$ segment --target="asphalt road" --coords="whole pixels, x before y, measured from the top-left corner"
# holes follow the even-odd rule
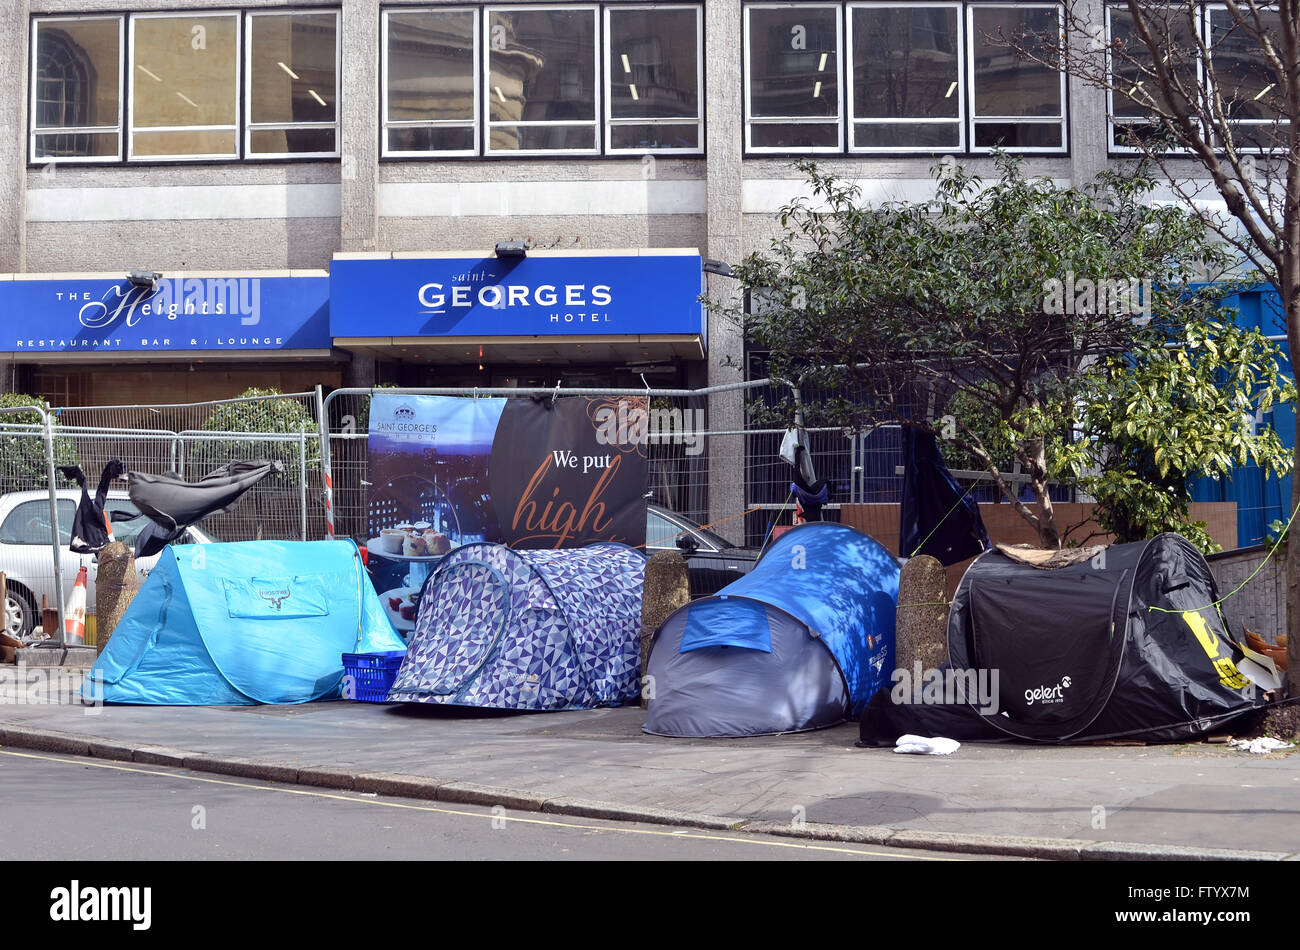
[[[963,856],[829,842],[805,842],[787,838],[626,823],[371,796],[176,770],[14,750],[0,750],[0,785],[8,818],[27,812],[31,820],[7,820],[0,841],[0,860],[497,860],[963,860]]]

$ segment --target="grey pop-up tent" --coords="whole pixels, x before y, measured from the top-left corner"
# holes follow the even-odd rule
[[[1204,556],[1183,537],[1167,532],[1147,541],[1109,546],[1095,556],[1055,569],[1043,569],[996,549],[980,556],[967,570],[954,597],[947,630],[949,657],[942,674],[960,687],[996,675],[996,702],[980,706],[968,691],[941,704],[895,703],[887,690],[877,693],[862,720],[863,745],[891,744],[905,732],[969,740],[1011,738],[1053,742],[1124,737],[1152,741],[1179,741],[1201,735],[1263,704],[1263,696],[1236,666],[1244,655],[1230,635],[1231,628],[1218,603],[1221,597]]]
[[[645,732],[668,736],[746,736],[801,731],[833,725],[857,714],[872,694],[887,681],[892,665],[899,568],[893,556],[874,539],[842,524],[815,521],[783,534],[764,554],[753,570],[712,596],[696,600],[670,615],[656,632],[646,668],[653,689]]]

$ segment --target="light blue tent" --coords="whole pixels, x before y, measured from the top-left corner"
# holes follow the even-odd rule
[[[366,575],[357,546],[349,540],[305,542],[265,541],[166,547],[82,685],[83,696],[108,702],[161,705],[212,705],[291,704],[341,696],[342,654],[403,650],[404,643],[392,627]]]
[[[696,600],[670,615],[656,631],[647,666],[653,689],[645,732],[668,736],[745,736],[801,731],[833,725],[857,714],[892,673],[899,565],[880,543],[848,526],[814,522],[789,531],[774,542],[751,571],[712,596]]]
[[[479,543],[462,546],[446,556],[426,582],[410,647],[387,698],[393,701],[534,710],[582,709],[636,702],[639,696],[639,634],[645,555],[620,543],[605,542],[568,550],[515,550],[501,544]]]

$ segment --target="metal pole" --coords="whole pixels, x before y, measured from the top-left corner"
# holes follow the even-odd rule
[[[318,422],[322,476],[322,490],[325,507],[327,540],[335,537],[335,525],[329,433],[328,410],[330,402],[337,391],[332,393],[323,400],[319,399],[321,391],[319,385],[317,389],[318,403]]]
[[[803,407],[801,399],[801,382],[786,382],[792,392],[795,409],[795,416],[794,423],[797,435],[804,435],[804,422]],[[813,481],[816,477],[812,458],[807,446],[805,446],[805,457],[808,461],[809,481]]]
[[[51,417],[48,408],[42,412],[43,420],[43,436],[45,441],[50,519],[52,534],[52,546],[55,596],[53,605],[57,618],[57,645],[61,648],[66,646],[65,640],[63,616],[64,605],[63,598],[63,586],[61,570],[61,550],[55,475],[53,436]],[[43,632],[48,636],[52,633],[47,630]]]
[[[306,541],[308,528],[307,505],[307,483],[306,440],[305,425],[300,429],[300,493],[301,515],[301,540]]]

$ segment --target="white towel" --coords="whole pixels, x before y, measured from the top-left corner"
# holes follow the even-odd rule
[[[960,748],[960,743],[952,739],[941,737],[927,738],[909,734],[899,738],[893,751],[897,753],[908,754],[948,755]]]
[[[1252,740],[1242,739],[1233,739],[1229,741],[1229,745],[1240,750],[1247,751],[1253,754],[1265,754],[1282,749],[1291,747],[1292,743],[1286,742],[1270,737],[1263,737]]]

